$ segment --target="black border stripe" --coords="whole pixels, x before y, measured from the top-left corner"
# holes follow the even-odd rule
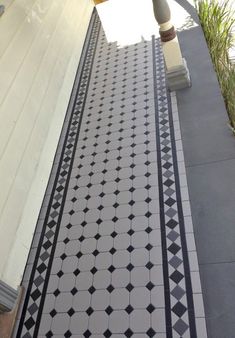
[[[156,59],[155,42],[155,38],[153,35],[152,38],[153,65],[154,89],[155,116],[156,130],[156,140],[157,154],[158,162],[157,160],[158,171],[159,193],[160,215],[161,232],[162,254],[162,260],[164,283],[165,309],[166,331],[166,338],[172,338],[172,329],[171,308],[170,298],[169,273],[168,267],[167,248],[166,240],[165,221],[164,205],[163,192],[162,172],[161,157],[160,136],[159,131],[159,127],[158,104],[157,99],[158,95],[157,91],[156,70]]]
[[[56,175],[45,219],[39,242],[29,282],[19,325],[17,333],[16,338],[20,338],[24,323],[32,287],[39,257],[45,234],[47,227],[47,222],[50,214],[54,196],[56,190],[58,178],[59,176],[68,137],[69,137],[70,128],[68,127],[66,134]],[[72,164],[75,156],[76,147],[74,147],[69,170],[65,187],[64,194],[56,229],[55,233],[54,240],[48,265],[47,272],[40,303],[39,310],[35,326],[35,331],[33,337],[37,338],[37,333],[40,325],[40,321],[44,303],[52,264],[57,241],[61,218],[62,218],[63,211],[67,190],[70,176],[72,168]],[[96,10],[94,9],[90,20],[88,32],[87,32],[83,49],[82,54],[85,54],[85,59],[89,51],[89,42],[85,48],[86,42],[90,40],[91,33],[96,16]],[[84,99],[77,134],[75,144],[76,144],[78,138],[84,109],[85,101]],[[86,64],[83,61],[83,64],[78,66],[78,70],[75,78],[75,82],[81,66],[82,66],[82,72]],[[72,111],[74,110],[76,104],[77,94],[74,99]],[[72,112],[69,122],[69,126],[71,125],[73,118],[73,113]],[[86,84],[89,84],[89,82],[92,66],[91,67],[89,77]],[[78,88],[82,79],[82,77],[80,77]],[[87,86],[85,96],[86,99],[88,86]],[[93,64],[95,53],[93,55],[92,62]],[[75,83],[74,84],[72,92],[74,91]],[[97,44],[98,38],[96,41],[96,46]],[[72,98],[72,93],[70,98]],[[70,102],[68,106],[70,107]],[[97,38],[99,34],[98,32]],[[82,61],[82,55],[81,58]]]
[[[169,121],[171,142],[173,163],[175,180],[175,188],[177,200],[178,217],[179,221],[180,234],[182,249],[184,267],[186,290],[188,309],[189,320],[190,332],[191,337],[197,337],[196,328],[195,317],[193,296],[191,278],[189,262],[188,255],[187,244],[185,231],[184,216],[183,212],[182,203],[180,184],[178,166],[176,147],[175,138],[174,126],[172,112],[171,97],[169,91],[167,95],[168,97],[168,107]]]

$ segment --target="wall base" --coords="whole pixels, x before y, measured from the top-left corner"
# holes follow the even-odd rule
[[[17,291],[2,281],[0,279],[0,312],[4,311],[8,311],[12,309],[14,306],[15,302],[17,298]]]
[[[18,291],[18,295],[16,299],[15,298],[14,303],[11,311],[0,313],[0,337],[3,338],[7,338],[12,337],[12,334],[15,323],[17,316],[18,309],[22,298],[23,292],[23,287],[20,287]]]

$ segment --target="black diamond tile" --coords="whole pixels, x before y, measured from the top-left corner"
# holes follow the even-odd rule
[[[96,257],[99,253],[100,252],[96,249],[97,250],[94,250],[92,254]]]
[[[155,310],[155,307],[151,304],[149,304],[147,308],[147,310],[150,314],[151,313]]]
[[[177,270],[173,272],[170,276],[171,279],[177,284],[181,281],[184,276],[178,271]]]
[[[173,198],[169,198],[165,201],[165,205],[166,204],[170,207],[176,203],[176,202]]]
[[[149,338],[150,336],[151,338],[155,336],[156,334],[156,332],[151,328],[146,332]]]
[[[53,335],[52,331],[48,331],[45,336],[47,337],[45,338],[49,338],[53,337]]]
[[[87,224],[86,220],[85,222],[84,220],[81,224],[82,227],[85,227]]]
[[[125,309],[125,311],[129,314],[135,309],[130,305],[128,305]]]
[[[54,309],[50,312],[50,316],[53,318],[57,313],[58,312]]]
[[[60,290],[58,289],[56,289],[53,294],[54,294],[55,298],[56,297],[60,294]]]
[[[148,211],[145,215],[147,218],[151,217],[152,213]]]
[[[72,226],[72,224],[70,223],[66,225],[67,229],[70,229]],[[70,240],[68,239],[67,237],[68,241]]]
[[[47,224],[50,229],[54,227],[57,223],[53,220],[52,220]]]
[[[112,332],[108,329],[103,333],[105,338],[110,338],[112,336]]]
[[[68,312],[67,312],[70,317],[72,317],[75,312],[73,308],[70,308]]]
[[[166,186],[169,187],[174,184],[174,181],[170,180],[172,179],[167,179],[166,182],[165,180],[163,184]]]
[[[80,243],[81,242],[83,242],[85,238],[83,235],[79,238]]]
[[[37,268],[38,272],[41,274],[45,271],[47,267],[46,266],[43,262],[42,264],[40,264]]]
[[[73,273],[75,276],[78,276],[80,272],[80,270],[79,269],[75,269]]]
[[[93,294],[96,290],[94,286],[91,286],[88,290],[90,294]]]
[[[178,301],[174,306],[172,309],[172,310],[178,317],[182,317],[184,313],[185,313],[187,309],[182,303]]]
[[[93,275],[98,271],[94,266],[91,270],[90,270]]]
[[[113,255],[116,251],[116,249],[115,248],[111,248],[109,252]]]
[[[41,292],[37,289],[34,291],[33,292],[31,295],[31,298],[35,301],[41,296]]]
[[[127,233],[131,236],[134,234],[134,230],[132,229],[130,229]]]
[[[151,270],[153,266],[154,266],[152,262],[148,262],[145,266],[146,266],[146,268],[150,270],[150,268]]]
[[[153,289],[154,285],[151,281],[146,284],[146,288],[151,291]]]
[[[108,292],[111,293],[113,292],[114,288],[111,284],[107,287]]]
[[[105,311],[109,316],[113,311],[113,310],[111,306],[108,306],[105,310]]]
[[[86,311],[86,312],[88,315],[89,317],[94,311],[92,307],[89,307]]]
[[[112,273],[115,269],[115,268],[112,264],[108,269],[108,271]]]
[[[153,247],[150,243],[146,245],[145,247],[149,252]]]
[[[31,316],[24,324],[27,330],[30,330],[35,324],[35,322],[33,318]]]
[[[88,330],[86,330],[83,335],[84,335],[85,338],[88,338],[92,335],[90,331]]]
[[[172,219],[170,220],[166,223],[166,226],[172,229],[174,229],[178,224],[178,222]]]
[[[63,261],[67,256],[64,252],[60,257]]]
[[[68,237],[66,237],[63,242],[66,244],[70,241]]]
[[[70,291],[72,295],[75,295],[78,291],[76,287],[75,287]]]
[[[178,253],[181,248],[180,247],[180,246],[175,243],[172,243],[168,248],[168,249],[171,253],[175,255],[177,253]]]
[[[96,222],[99,226],[102,222],[103,221],[99,218]]]
[[[131,244],[127,249],[127,251],[131,253],[134,249],[134,248]]]
[[[128,271],[132,271],[134,268],[134,267],[130,262],[126,267],[126,268]]]
[[[134,286],[130,283],[126,286],[126,289],[130,292],[133,290]]]
[[[145,232],[149,234],[151,231],[152,233],[152,228],[151,227],[147,227],[145,230]]]
[[[166,162],[163,166],[164,168],[168,170],[168,169],[172,167],[172,163],[168,162]]]
[[[117,235],[117,234],[114,230],[111,234],[111,237],[115,238]]]

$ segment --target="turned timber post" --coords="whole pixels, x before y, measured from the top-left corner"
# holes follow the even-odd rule
[[[165,62],[166,68],[166,73],[167,83],[170,90],[175,90],[185,88],[190,86],[191,82],[189,72],[187,67],[186,60],[182,56],[177,36],[174,27],[171,22],[171,14],[169,6],[166,0],[152,0],[155,18],[160,28],[159,32],[160,34]]]

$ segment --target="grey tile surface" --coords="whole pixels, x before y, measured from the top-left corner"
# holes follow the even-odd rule
[[[235,157],[234,150],[234,139],[226,124],[227,117],[225,109],[214,70],[211,62],[202,31],[200,27],[195,27],[187,31],[179,33],[179,38],[185,58],[186,58],[192,79],[192,88],[177,92],[183,141],[189,138],[190,142],[184,142],[184,151],[187,159],[186,164],[190,166],[221,160],[230,159]]]
[[[221,263],[219,264],[206,264],[201,265],[201,271],[203,286],[206,291],[204,294],[205,302],[206,306],[205,307],[207,321],[208,331],[208,337],[212,338],[218,338],[235,337],[234,308],[233,296],[235,292],[234,285],[235,263]],[[213,283],[211,282],[213,279]]]
[[[234,243],[232,239],[235,238],[234,219],[233,196],[235,196],[234,171],[235,160],[230,160],[205,165],[188,168],[188,178],[190,190],[190,197],[192,201],[195,201],[192,208],[194,225],[199,262],[203,264],[208,263],[230,262],[235,260],[235,250]],[[205,237],[207,244],[205,246]]]

